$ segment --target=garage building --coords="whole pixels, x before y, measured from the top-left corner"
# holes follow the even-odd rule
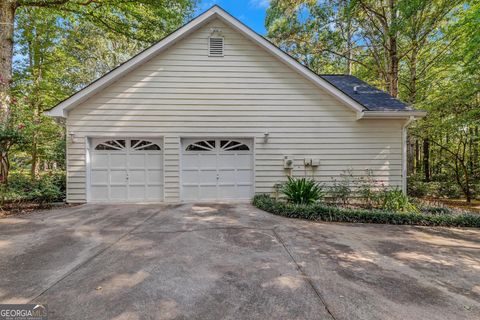
[[[67,118],[67,201],[71,203],[96,202],[158,202],[248,200],[256,193],[272,193],[277,184],[286,181],[287,175],[313,177],[318,181],[329,185],[347,171],[358,178],[370,170],[375,178],[385,185],[406,188],[405,127],[414,119],[426,115],[350,75],[317,75],[216,5],[181,28],[48,111],[49,116]]]

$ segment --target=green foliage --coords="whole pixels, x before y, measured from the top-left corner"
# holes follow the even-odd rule
[[[342,55],[347,49],[348,45],[345,40],[346,34],[355,28],[354,24],[348,25],[349,11],[347,7],[341,4],[335,7],[332,1],[321,2],[305,0],[295,0],[291,1],[281,0],[272,0],[268,9],[265,22],[269,39],[291,54],[295,58],[316,72],[331,73],[346,73],[345,67],[346,63]],[[339,32],[331,32],[332,28],[338,28]]]
[[[286,197],[290,202],[297,204],[309,204],[314,203],[323,198],[324,194],[321,186],[312,179],[302,178],[296,178],[288,177],[288,181],[282,187],[281,191]]]
[[[404,194],[402,190],[395,188],[396,189],[382,191],[380,197],[381,209],[391,212],[418,212],[418,209],[409,201],[408,196]]]
[[[354,209],[342,208],[318,203],[310,205],[299,205],[281,202],[274,199],[267,195],[256,195],[253,200],[253,205],[260,209],[274,214],[292,218],[296,218],[317,221],[339,222],[360,223],[370,223],[404,225],[442,226],[457,227],[471,227],[480,228],[480,215],[468,214],[461,214],[457,215],[449,214],[431,215],[414,212],[406,213],[395,213],[377,210]]]
[[[185,0],[166,0],[162,1],[154,0],[138,0],[134,1],[116,0],[89,1],[77,0],[60,1],[54,0],[48,0],[26,1],[18,0],[19,11],[29,10],[38,8],[47,17],[53,16],[59,19],[57,22],[58,26],[80,23],[84,21],[92,24],[106,33],[112,32],[128,39],[134,39],[150,43],[157,41],[180,25],[184,23],[186,18],[190,16],[197,1]]]
[[[328,196],[332,199],[333,202],[337,203],[341,203],[345,205],[349,203],[353,194],[352,186],[353,184],[353,176],[351,172],[348,171],[340,175],[340,180],[332,179],[333,180],[332,184],[329,188],[328,192]]]
[[[43,204],[60,201],[63,201],[65,197],[65,174],[62,170],[58,172],[51,172],[42,174],[38,179],[32,181],[29,176],[19,172],[13,172],[10,176],[8,186],[2,190],[1,203],[16,202],[34,202]]]
[[[414,175],[409,177],[407,181],[407,192],[409,196],[416,197],[443,198],[459,198],[462,196],[462,192],[459,186],[453,177],[447,175],[439,176],[435,177],[435,181],[427,182],[423,181],[423,178],[418,175]]]
[[[379,192],[379,187],[377,181],[374,179],[372,170],[366,170],[366,175],[359,178],[358,184],[359,188],[358,193],[364,205],[368,208],[372,208],[376,206],[380,203],[381,197],[381,192]]]
[[[22,135],[22,131],[12,125],[10,121],[6,123],[0,123],[0,152],[8,152],[9,149],[15,145],[20,143],[24,141],[24,136]]]

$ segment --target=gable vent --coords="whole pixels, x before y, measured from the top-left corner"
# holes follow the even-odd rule
[[[213,56],[220,57],[224,55],[224,38],[222,37],[210,37],[209,40],[209,56]]]

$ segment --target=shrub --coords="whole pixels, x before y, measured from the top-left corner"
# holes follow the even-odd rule
[[[282,186],[281,192],[286,196],[287,200],[293,203],[298,204],[310,204],[315,202],[323,198],[324,194],[321,186],[312,179],[300,178],[296,178],[288,177],[288,181]]]
[[[421,179],[418,175],[413,175],[408,177],[407,182],[407,194],[413,197],[417,197],[419,198],[421,197],[425,197],[427,194],[427,187],[425,183]]]
[[[61,189],[61,186],[57,185],[58,181],[55,176],[43,175],[37,182],[33,189],[29,195],[31,201],[38,202],[42,204],[45,203],[49,203],[62,200],[64,194]]]
[[[408,177],[407,192],[409,196],[422,198],[420,197],[448,198],[458,198],[462,196],[462,192],[460,188],[456,182],[454,177],[446,175],[436,175],[435,178],[436,181],[432,181],[428,182],[423,181],[423,177],[417,174],[418,175],[412,175]]]
[[[358,193],[361,198],[364,205],[368,208],[372,208],[378,205],[380,201],[380,192],[378,191],[377,182],[373,177],[373,174],[371,170],[366,170],[366,175],[358,179],[359,189]]]
[[[65,173],[62,171],[58,172],[52,172],[41,175],[37,180],[31,180],[30,176],[19,172],[15,172],[10,175],[8,187],[2,192],[2,202],[36,202],[42,204],[63,200],[65,196]]]
[[[341,202],[345,205],[348,204],[352,194],[352,190],[351,185],[352,176],[351,172],[347,172],[339,176],[341,177],[340,181],[333,179],[333,183],[329,190],[328,194],[332,199],[333,202],[337,203]]]
[[[380,196],[381,198],[381,209],[388,211],[395,212],[419,212],[415,205],[412,204],[402,190],[395,188],[396,189],[386,190],[382,191]]]
[[[440,215],[428,215],[415,212],[407,213],[395,213],[378,210],[352,209],[326,205],[321,203],[317,203],[309,205],[300,205],[282,202],[274,199],[267,195],[256,195],[253,200],[252,204],[258,208],[273,214],[293,218],[297,218],[318,221],[361,223],[374,223],[385,224],[408,225],[439,226],[462,227],[473,227],[480,228],[480,215],[467,214],[455,215],[450,214]]]

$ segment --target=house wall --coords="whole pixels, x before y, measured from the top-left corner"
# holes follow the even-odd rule
[[[320,89],[262,49],[218,20],[214,20],[130,73],[104,90],[70,111],[67,120],[68,131],[75,134],[73,141],[69,141],[67,151],[68,174],[67,179],[67,201],[72,202],[86,202],[87,137],[114,136],[164,136],[165,201],[174,202],[180,200],[180,137],[255,137],[255,189],[257,193],[272,192],[274,184],[287,180],[283,165],[284,155],[293,156],[295,160],[294,176],[313,176],[319,181],[329,184],[347,169],[356,176],[364,176],[366,168],[373,170],[374,176],[386,185],[402,186],[402,120],[357,120],[354,112],[325,91]],[[225,57],[209,57],[207,50],[208,38],[211,28],[221,28],[225,39]],[[313,171],[303,166],[303,158],[320,159],[322,165]],[[268,142],[264,143],[263,135],[266,131],[270,132]]]

